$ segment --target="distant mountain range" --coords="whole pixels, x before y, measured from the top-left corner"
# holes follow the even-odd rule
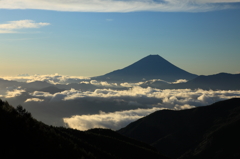
[[[150,55],[122,69],[116,70],[114,71],[101,76],[91,78],[93,79],[101,81],[122,82],[136,82],[148,80],[153,79],[160,79],[172,82],[179,79],[185,79],[189,80],[194,78],[198,76],[194,74],[192,74],[184,70],[177,67],[158,55]]]
[[[211,75],[202,75],[198,76],[194,74],[192,74],[177,67],[158,55],[150,55],[122,69],[113,71],[104,75],[90,78],[93,80],[103,81],[121,83],[127,82],[131,83],[138,82],[144,82],[140,87],[149,87],[163,89],[183,89],[187,88],[192,89],[199,89],[197,88],[206,89],[211,89],[215,90],[219,89],[228,90],[236,90],[240,89],[240,74],[236,74],[222,73]],[[37,81],[29,83],[5,80],[0,78],[0,90],[4,90],[7,87],[20,87],[25,89],[26,91],[31,92],[38,90],[54,93],[61,90],[72,89],[70,88],[79,89],[83,91],[92,91],[99,88],[103,88],[108,86],[101,85],[97,85],[81,83],[71,83],[67,85],[63,84],[58,84],[54,85],[49,83],[45,81]],[[172,83],[180,79],[184,79],[189,80],[185,83]],[[125,89],[120,87],[112,87],[112,89]]]
[[[198,107],[191,109],[178,111],[168,110],[163,110],[155,112],[130,124],[124,128],[120,129],[118,132],[123,135],[148,143],[156,148],[165,155],[172,158],[189,159],[236,159],[240,158],[240,128],[240,98],[236,98],[215,103],[209,106]]]
[[[171,84],[165,83],[167,82],[157,81],[148,81],[141,85],[143,87],[151,87],[163,89],[183,89],[187,88],[192,89],[197,89],[199,88],[207,90],[211,89],[214,90],[220,89],[223,90],[239,90],[240,88],[240,74],[232,74],[224,73],[220,73],[218,74],[205,76],[203,75],[197,77],[185,83]]]

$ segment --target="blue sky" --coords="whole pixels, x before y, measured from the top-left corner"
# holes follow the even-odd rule
[[[0,70],[0,76],[5,76],[23,74],[52,74],[57,73],[66,75],[85,76],[93,76],[105,74],[116,69],[120,69],[150,54],[158,54],[175,65],[191,73],[208,75],[222,72],[235,73],[240,72],[240,18],[240,0],[177,0],[170,0],[166,1],[154,0],[124,0],[72,0],[68,1],[60,0],[34,0],[13,0],[10,2],[6,0],[0,1],[0,53],[1,57]]]

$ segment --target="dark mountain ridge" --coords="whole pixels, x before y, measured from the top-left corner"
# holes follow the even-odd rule
[[[116,70],[112,72],[106,74],[102,76],[95,77],[91,78],[94,79],[104,81],[126,82],[136,82],[153,79],[160,79],[168,81],[172,81],[172,82],[178,79],[187,79],[189,80],[194,78],[198,76],[197,75],[189,73],[189,72],[183,70],[172,64],[160,56],[158,55],[150,55],[122,69]]]
[[[215,103],[209,106],[198,107],[191,109],[178,111],[166,110],[158,111],[138,120],[119,130],[119,133],[132,138],[148,143],[156,148],[165,155],[174,158],[181,158],[183,159],[188,158],[193,159],[197,158],[202,159],[202,158],[221,159],[225,159],[240,158],[240,144],[239,146],[240,139],[239,135],[240,131],[240,98],[236,98]]]
[[[239,90],[240,88],[240,74],[218,73],[220,74],[208,75],[201,75],[185,83],[174,84],[170,84],[164,83],[164,85],[161,81],[149,82],[147,84],[147,82],[141,85],[143,87],[151,87],[163,89],[183,89],[187,88],[192,89],[199,89],[197,88],[208,90],[210,89],[215,90]]]
[[[6,159],[7,158],[35,158],[33,157],[49,159],[55,158],[64,159],[68,158],[91,159],[104,158],[119,159],[145,158],[168,159],[156,151],[156,149],[146,144],[123,136],[111,130],[103,129],[94,129],[86,131],[82,131],[66,128],[49,126],[32,118],[31,114],[20,106],[15,109],[6,102],[0,101],[0,129],[1,151],[0,158]]]

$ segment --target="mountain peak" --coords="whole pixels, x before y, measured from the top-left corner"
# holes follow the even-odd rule
[[[162,57],[160,55],[156,54],[151,54],[147,56],[144,58],[151,57]]]
[[[111,72],[102,76],[92,78],[98,80],[105,80],[119,82],[137,82],[145,80],[158,79],[160,79],[172,82],[179,79],[187,79],[187,80],[195,78],[197,75],[192,74],[185,71],[172,64],[160,56],[158,55],[149,55],[132,64],[122,69]]]
[[[163,59],[166,60],[164,58],[157,54],[151,54],[141,59],[150,59],[154,58],[155,60],[155,58],[159,59]]]

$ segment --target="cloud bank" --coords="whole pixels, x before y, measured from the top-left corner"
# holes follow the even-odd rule
[[[85,89],[74,87],[79,84],[69,84],[70,87],[64,89],[60,89],[53,93],[40,91],[42,89],[37,89],[30,91],[22,87],[15,86],[9,87],[4,86],[0,92],[0,97],[13,103],[18,104],[22,104],[28,108],[26,109],[36,113],[41,119],[48,122],[48,124],[52,124],[54,115],[56,120],[61,124],[64,117],[64,122],[70,127],[82,130],[97,127],[104,127],[114,129],[118,129],[132,122],[157,110],[166,109],[176,109],[174,110],[188,109],[193,107],[209,105],[218,101],[233,98],[240,98],[240,90],[206,90],[198,89],[194,90],[188,89],[158,89],[149,87],[145,88],[138,86],[141,83],[123,83],[118,85],[118,87],[125,86],[125,88],[116,89],[117,85],[109,83],[91,80],[87,80],[84,78],[69,76],[64,76],[56,74],[52,75],[41,75],[29,76],[25,74],[17,77],[19,80],[24,80],[29,82],[38,81],[47,81],[51,83],[67,83],[71,81],[79,83],[84,83],[102,86],[91,89]],[[49,119],[42,119],[45,116],[49,116]],[[176,82],[184,82],[184,80],[180,80]]]
[[[209,105],[222,100],[233,98],[240,98],[240,90],[227,90],[217,90],[219,91],[196,89],[198,90],[184,89],[167,89],[163,90],[147,87],[149,88],[144,88],[136,86],[127,90],[98,89],[94,91],[84,91],[72,89],[52,94],[45,92],[36,91],[32,93],[33,98],[38,98],[45,99],[45,102],[48,101],[53,104],[58,105],[59,102],[71,102],[75,101],[80,103],[79,107],[84,107],[84,110],[89,109],[102,110],[103,107],[106,110],[116,110],[107,113],[103,112],[96,114],[96,113],[89,115],[84,114],[80,115],[76,114],[71,117],[65,118],[63,120],[69,127],[78,129],[83,130],[100,127],[102,128],[119,129],[134,121],[151,113],[157,110],[166,109],[170,109],[179,110],[192,108],[196,106],[202,106]],[[82,101],[88,101],[85,107]],[[122,109],[124,111],[118,111]]]
[[[42,75],[37,74],[35,75],[21,74],[17,76],[6,76],[0,77],[5,80],[6,80],[22,82],[26,82],[29,83],[38,81],[42,81],[47,82],[51,84],[65,84],[74,83],[78,83],[82,82],[86,80],[90,80],[90,78],[81,76],[74,76],[60,75],[57,73],[54,74]]]
[[[107,113],[100,111],[99,114],[89,115],[77,115],[73,116],[70,118],[63,118],[63,120],[67,125],[69,127],[80,130],[87,130],[93,128],[109,128],[113,130],[117,130],[126,126],[131,123],[156,111],[165,109],[167,108],[152,107],[154,108],[144,109],[140,109],[140,108],[132,110],[118,111],[110,113]],[[194,108],[194,106],[186,105],[182,105],[184,106],[178,106],[172,109],[174,110],[178,110],[189,109]]]
[[[149,11],[172,12],[200,12],[209,11],[234,7],[235,6],[228,4],[224,3],[240,2],[240,0],[67,0],[69,1],[63,0],[10,0],[12,1],[6,0],[0,0],[0,9],[34,9],[49,10],[60,11],[83,12],[124,12],[145,11]]]
[[[19,33],[15,30],[25,29],[34,28],[39,28],[45,26],[50,25],[50,23],[42,23],[44,22],[37,23],[32,20],[21,20],[17,21],[9,21],[9,22],[4,24],[0,24],[0,33]],[[0,3],[1,5],[1,0]]]
[[[114,130],[124,127],[130,123],[137,120],[158,110],[162,110],[164,108],[159,108],[153,107],[155,108],[147,109],[139,109],[122,111],[118,111],[111,113],[107,113],[100,111],[99,114],[91,115],[80,115],[82,116],[77,115],[70,118],[65,118],[63,119],[64,121],[69,127],[80,130],[87,130],[91,128],[110,128]]]
[[[211,90],[205,90],[199,89],[195,90],[187,89],[168,89],[162,90],[149,87],[148,88],[144,88],[137,86],[134,87],[127,90],[100,89],[96,89],[95,91],[84,91],[72,89],[74,88],[53,94],[47,92],[35,91],[31,94],[34,97],[40,97],[49,98],[53,101],[62,101],[75,100],[83,98],[98,98],[121,99],[133,99],[137,100],[139,99],[143,99],[147,100],[148,98],[153,99],[161,99],[162,103],[154,103],[166,107],[170,104],[171,108],[177,104],[183,105],[186,104],[197,106],[208,105],[206,104],[211,104],[218,101],[233,98],[240,98],[240,90],[219,90],[215,91]]]
[[[23,89],[19,88],[7,88],[6,94],[4,95],[2,95],[2,97],[9,98],[14,98],[21,95],[23,92],[27,92]]]

